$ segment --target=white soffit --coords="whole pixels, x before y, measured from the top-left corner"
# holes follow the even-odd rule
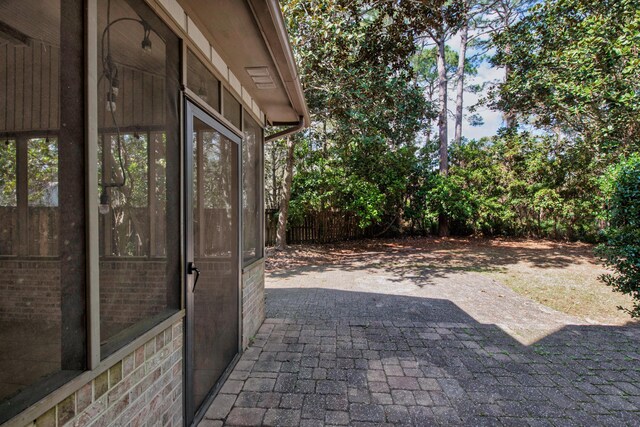
[[[209,43],[207,39],[190,17],[187,17],[187,30],[189,36],[199,48],[206,57],[211,61],[211,48]]]
[[[185,31],[187,27],[186,20],[187,17],[183,9],[176,0],[158,0],[162,6],[180,27]]]
[[[300,115],[308,115],[301,91],[292,90],[293,86],[299,85],[295,64],[291,63],[292,59],[281,52],[290,50],[277,1],[273,0],[273,5],[265,7],[269,0],[177,0],[184,9],[189,18],[189,29],[195,24],[199,26],[200,33],[204,35],[213,49],[209,49],[209,58],[218,70],[224,62],[230,71],[224,70],[221,74],[228,75],[229,86],[243,98],[243,103],[253,111],[253,104],[260,105],[262,118],[265,112],[270,120],[277,123],[298,123]],[[248,69],[253,68],[267,69],[268,75],[250,75]],[[244,90],[250,95],[254,102],[250,106],[245,98]],[[275,17],[269,8],[274,8]],[[276,37],[274,31],[282,33]]]
[[[222,58],[215,49],[211,45],[210,50],[211,48],[211,61],[214,66],[218,72],[222,75],[226,77],[228,76],[228,68],[226,64]]]
[[[210,62],[222,77],[225,82],[240,96],[246,109],[262,119],[261,125],[264,125],[264,114],[256,104],[251,96],[238,79],[231,71],[222,57],[210,43],[207,37],[183,8],[177,0],[157,0],[158,3],[179,26]]]
[[[242,86],[240,82],[233,72],[229,68],[229,82],[230,86],[234,89],[237,94],[241,96],[242,92]]]
[[[262,120],[260,107],[253,101],[252,108],[252,110],[255,115]]]
[[[251,95],[249,93],[246,89],[247,88],[242,87],[242,98],[244,102],[248,107],[250,109],[251,109],[253,100],[252,99]]]

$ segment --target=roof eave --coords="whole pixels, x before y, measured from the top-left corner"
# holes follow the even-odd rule
[[[290,100],[292,107],[302,119],[302,125],[299,129],[309,126],[310,120],[308,109],[300,80],[294,55],[289,40],[283,15],[277,0],[247,0],[267,46],[276,65],[285,89]],[[300,122],[283,123],[279,121],[278,125],[289,125],[299,126]]]

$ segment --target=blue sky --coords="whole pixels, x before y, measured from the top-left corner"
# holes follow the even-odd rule
[[[501,112],[497,111],[493,111],[485,107],[477,109],[477,113],[484,119],[484,125],[476,127],[471,127],[466,119],[463,125],[463,136],[470,139],[478,138],[495,135],[497,131],[503,124],[503,120]],[[501,81],[504,77],[504,70],[491,67],[489,63],[485,61],[479,68],[477,76],[469,80],[469,83],[476,84],[493,81]],[[476,94],[465,92],[465,108],[477,103],[479,98],[484,94]],[[455,129],[453,120],[450,120],[449,129]]]
[[[469,139],[473,139],[495,135],[497,131],[503,124],[502,114],[497,111],[493,111],[485,107],[481,107],[475,112],[484,118],[484,125],[476,127],[472,127],[466,119],[463,123],[463,136]],[[467,79],[467,84],[480,84],[488,82],[501,82],[504,78],[504,70],[492,67],[486,59],[479,67],[477,76]],[[477,103],[484,93],[476,94],[465,92],[464,97],[465,114],[468,114],[467,108]],[[455,125],[454,118],[450,116],[449,121],[449,135],[450,139],[454,137]],[[450,40],[449,45],[454,49],[459,51],[459,37],[456,35]],[[455,107],[455,93],[450,91],[449,108],[451,112]],[[473,54],[473,52],[468,52],[468,54]]]

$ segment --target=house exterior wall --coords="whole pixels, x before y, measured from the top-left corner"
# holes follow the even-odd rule
[[[187,38],[191,41],[192,47],[196,47],[202,55],[206,58],[216,71],[217,77],[227,84],[232,91],[243,104],[246,110],[251,112],[261,125],[265,125],[266,121],[265,115],[253,98],[250,92],[241,85],[234,73],[228,66],[220,55],[210,43],[205,36],[192,19],[182,7],[177,0],[154,0],[160,5],[161,11],[152,0],[146,0],[147,4],[158,12],[162,11],[162,15],[166,21],[170,20],[174,23],[174,28],[182,37]]]
[[[264,259],[260,259],[242,270],[242,308],[243,312],[242,339],[242,346],[244,350],[251,342],[265,318],[264,279]]]
[[[184,318],[181,318],[137,347],[126,346],[128,354],[106,365],[102,362],[96,370],[84,372],[80,377],[87,380],[75,379],[8,422],[8,426],[96,426],[119,425],[143,426],[147,425],[180,426],[184,424]],[[0,321],[53,319],[60,323],[60,269],[57,260],[43,258],[5,261],[0,272],[0,294],[10,296],[0,300]],[[102,261],[114,264],[110,276],[100,276],[100,298],[114,304],[107,315],[100,316],[109,322],[132,323],[145,316],[145,309],[160,304],[165,294],[148,294],[149,283],[165,280],[164,263],[132,260]],[[166,19],[167,13],[179,23],[184,32],[178,36],[189,40],[206,56],[249,113],[264,127],[265,115],[210,44],[196,36],[200,33],[175,0],[158,0],[145,2]],[[243,269],[241,274],[242,304],[242,349],[247,348],[265,318],[264,291],[264,259],[260,259]],[[122,282],[127,279],[126,299],[119,298],[123,293]],[[21,287],[20,282],[26,278],[30,285]],[[130,298],[133,293],[142,298]],[[138,277],[134,284],[131,277]]]
[[[123,425],[140,426],[150,425],[175,426],[183,426],[183,321],[181,320],[162,331],[92,380],[82,385],[42,415],[26,425],[34,427],[91,426]]]

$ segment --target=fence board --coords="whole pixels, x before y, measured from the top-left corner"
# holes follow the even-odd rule
[[[314,243],[328,243],[365,237],[371,234],[371,230],[360,228],[354,215],[337,212],[320,212],[309,214],[297,222],[289,223],[287,231],[287,244]],[[267,209],[265,212],[265,242],[267,246],[274,246],[276,241],[278,218],[278,209]]]

